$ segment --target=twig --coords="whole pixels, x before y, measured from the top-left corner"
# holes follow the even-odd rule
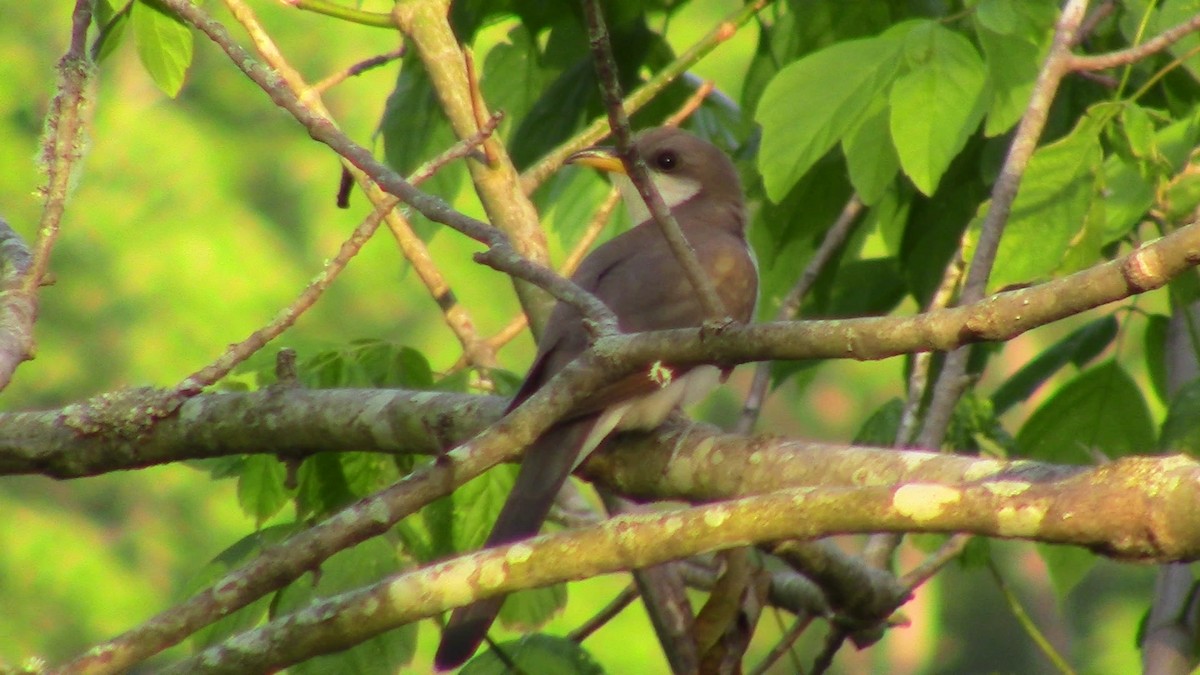
[[[175,391],[178,395],[187,396],[197,393],[205,387],[210,386],[225,376],[238,364],[244,361],[292,325],[296,319],[313,305],[375,232],[382,221],[386,211],[376,210],[357,226],[349,238],[342,243],[337,254],[327,262],[319,275],[311,281],[293,302],[278,313],[273,320],[240,342],[232,345],[219,357],[210,364],[188,376],[176,386]]]
[[[959,302],[963,304],[976,302],[985,295],[987,283],[998,249],[1000,240],[1024,172],[1037,144],[1059,85],[1071,64],[1071,43],[1086,10],[1087,0],[1068,0],[1060,18],[1050,52],[1037,78],[1029,104],[1018,126],[991,196],[991,203],[981,228],[974,255],[969,266]],[[940,446],[956,404],[967,384],[966,371],[969,349],[957,349],[947,355],[933,391],[922,430],[917,439],[919,447],[935,448]]]
[[[648,169],[633,144],[628,117],[624,110],[618,75],[607,28],[603,18],[599,0],[583,0],[584,12],[593,59],[617,149],[630,179],[638,191],[667,242],[675,258],[687,277],[708,319],[719,320],[728,316],[712,282],[698,260],[694,251],[650,178]]]
[[[305,10],[362,25],[381,28],[396,28],[391,16],[387,13],[372,12],[355,9],[341,4],[324,0],[280,0],[283,4],[292,6],[301,10]]]
[[[395,197],[367,190],[377,214],[382,214],[406,256],[441,308],[447,323],[462,343],[467,356],[480,365],[490,365],[492,360],[485,345],[481,344],[464,309],[453,300],[453,295],[425,248],[402,215],[393,211],[398,201]],[[347,252],[344,244],[339,254],[348,253],[338,269],[330,270],[328,263],[323,273],[329,278],[315,280],[294,303],[270,324],[231,348],[214,363],[185,380],[177,389],[180,394],[196,391],[196,387],[208,386],[225,375],[234,367],[293,324],[300,315],[315,303],[324,290],[362,246],[364,239]],[[250,36],[261,57],[280,73],[289,89],[324,118],[330,117],[316,90],[307,86],[299,72],[292,68],[261,24],[250,7],[242,0],[226,0],[225,5]],[[465,143],[460,143],[418,168],[409,181],[415,186],[426,180],[446,164],[467,154],[498,125],[499,119],[493,119]],[[379,225],[376,221],[368,238]],[[357,230],[351,241],[359,236]]]
[[[748,671],[748,675],[761,675],[767,672],[772,665],[790,651],[795,642],[811,624],[814,618],[811,614],[805,613],[797,616],[794,622],[758,664]]]
[[[1043,653],[1060,673],[1069,674],[1076,673],[1070,665],[1058,652],[1037,626],[1033,620],[1024,609],[1019,599],[1004,580],[994,560],[988,560],[987,567],[1016,620]]]
[[[803,271],[794,286],[785,297],[775,317],[778,322],[796,319],[802,301],[821,272],[846,241],[857,222],[857,218],[864,206],[856,194],[850,197],[838,218],[826,233],[824,239]],[[762,362],[757,365],[736,429],[740,433],[749,433],[753,428],[761,412],[769,384],[771,362]]]
[[[186,0],[160,0],[187,23],[197,28],[222,49],[235,65],[270,96],[273,101],[297,119],[315,140],[325,144],[369,176],[383,189],[400,198],[432,221],[441,223],[489,246],[488,250],[476,256],[476,260],[549,291],[551,295],[575,307],[596,325],[599,333],[616,332],[616,321],[604,304],[569,281],[518,254],[505,234],[496,228],[456,211],[440,198],[420,191],[376,158],[371,151],[355,143],[338,130],[329,120],[306,105],[292,92],[280,83],[276,73],[257,64],[244,49],[233,40],[223,26],[209,17],[201,8]]]
[[[566,639],[577,643],[581,643],[597,630],[601,628],[619,614],[639,597],[638,589],[631,583],[626,587],[606,606],[590,619],[567,635]]]
[[[469,58],[449,24],[449,0],[426,0],[422,2],[405,2],[394,5],[393,16],[397,25],[416,50],[452,130],[459,139],[466,138],[478,131],[480,119],[486,115],[486,106],[472,82],[467,66]],[[518,175],[503,144],[497,138],[488,138],[481,148],[488,162],[468,162],[467,166],[473,186],[496,234],[503,233],[506,245],[551,276],[545,234],[541,228],[535,207],[520,187]],[[529,318],[533,334],[538,337],[556,299],[563,300],[560,294],[537,279],[501,269],[512,276],[515,290],[522,309]],[[603,333],[617,328],[604,304],[596,301],[591,312],[580,310],[584,317],[594,321],[603,317],[599,327]],[[489,258],[506,265],[497,247],[493,246],[480,261],[489,264]],[[575,286],[554,276],[554,283],[571,287]]]
[[[612,188],[586,228],[583,234],[564,261],[559,271],[562,276],[570,277],[587,254],[607,223],[620,201],[620,194],[616,188]],[[675,113],[664,120],[664,126],[678,126],[699,108],[707,96],[713,92],[714,86],[712,82],[703,82]],[[528,322],[523,314],[513,319],[500,331],[488,339],[487,343],[492,350],[498,350],[521,333]],[[458,369],[465,365],[462,359],[452,369]]]
[[[334,86],[348,79],[359,75],[403,57],[406,51],[404,45],[392,51],[369,58],[354,64],[349,67],[329,75],[312,85],[310,91],[316,95],[321,95]]]
[[[623,105],[626,113],[630,114],[644,106],[673,81],[718,46],[733,37],[735,33],[768,4],[770,0],[754,0],[736,9],[717,23],[715,27],[693,45],[626,98]],[[609,122],[605,116],[597,119],[581,132],[549,153],[521,175],[521,186],[526,194],[531,194],[544,180],[561,166],[564,159],[571,154],[598,141],[609,133]]]
[[[704,101],[715,89],[715,85],[710,79],[701,83],[678,110],[664,120],[663,125],[671,127],[678,127],[700,107]]]
[[[1165,31],[1141,44],[1106,54],[1082,56],[1073,54],[1067,61],[1068,69],[1086,71],[1099,70],[1132,64],[1167,48],[1192,33],[1200,29],[1200,12],[1189,19]]]
[[[955,534],[948,539],[932,554],[911,570],[900,577],[898,582],[910,592],[926,582],[947,564],[957,559],[971,539],[972,535]]]

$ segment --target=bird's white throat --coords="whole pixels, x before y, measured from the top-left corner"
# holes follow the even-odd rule
[[[699,182],[669,175],[651,173],[652,180],[667,207],[672,209],[695,196],[700,190]],[[634,225],[648,221],[652,217],[636,187],[626,175],[615,172],[612,176],[621,194],[622,199]]]

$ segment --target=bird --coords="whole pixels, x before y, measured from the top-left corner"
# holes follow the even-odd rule
[[[593,393],[527,447],[514,485],[485,544],[485,549],[536,535],[567,478],[613,430],[653,429],[675,409],[700,400],[729,374],[716,366],[658,364]],[[747,218],[738,174],[730,158],[715,145],[676,127],[658,127],[638,133],[633,141],[655,185],[711,281],[730,319],[748,324],[758,302],[758,266],[746,237]],[[613,146],[593,146],[572,154],[564,162],[598,169],[610,173],[635,226],[601,245],[585,257],[570,279],[603,302],[614,313],[620,330],[625,333],[703,326],[707,318],[700,299],[626,171]],[[578,309],[561,301],[554,306],[543,331],[534,362],[507,410],[517,407],[589,347],[589,336]],[[498,595],[455,610],[445,628],[434,661],[438,671],[458,667],[474,654],[498,613],[504,597]]]

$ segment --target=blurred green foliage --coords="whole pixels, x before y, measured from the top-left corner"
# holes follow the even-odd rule
[[[88,153],[53,259],[54,285],[43,290],[37,354],[0,396],[0,411],[52,407],[125,385],[172,385],[269,320],[311,279],[368,210],[360,194],[345,211],[333,205],[340,165],[198,37],[183,80],[176,56],[193,49],[166,18],[138,4],[123,34],[104,45]],[[761,315],[769,318],[852,191],[870,207],[865,223],[818,281],[802,312],[806,316],[846,316],[914,309],[928,300],[961,236],[974,241],[1009,133],[1021,115],[1056,17],[1048,7],[1003,0],[956,2],[778,2],[692,71],[715,84],[734,106],[705,105],[690,123],[735,153],[754,207],[751,235],[765,272]],[[36,654],[57,661],[135,624],[251,556],[263,544],[409,471],[414,462],[348,452],[309,459],[291,486],[284,467],[271,456],[156,469],[66,483],[7,477],[0,485],[0,666]],[[1197,88],[1191,77],[1175,73],[1137,100],[1115,100],[1095,83],[1068,80],[1018,199],[992,284],[1037,281],[1093,264],[1129,237],[1160,194],[1177,215],[1196,205],[1193,182],[1167,182],[1195,146]],[[1122,331],[1146,331],[1145,352],[1161,355],[1165,318],[1120,323],[1113,315],[1082,317],[1003,347],[977,349],[981,393],[961,402],[950,434],[956,448],[1082,461],[1082,450],[1150,451],[1167,399],[1158,366],[1141,364],[1138,340],[1121,340]],[[247,387],[269,382],[273,350],[295,347],[307,386],[467,387],[465,378],[442,377],[460,355],[436,306],[381,231],[312,310],[233,378]],[[456,2],[451,18],[483,69],[485,97],[510,114],[500,129],[518,165],[528,165],[600,113],[584,37],[572,4]],[[1124,671],[1136,667],[1135,628],[1148,600],[1149,572],[1012,543],[976,549],[1004,565],[1037,621],[1083,670]],[[842,672],[1035,671],[1046,667],[978,566],[967,563],[927,585],[903,611],[915,621],[867,652],[838,656]],[[25,3],[4,8],[0,36],[0,213],[32,240],[39,214],[38,138],[68,33],[70,5]],[[477,545],[510,477],[503,469],[424,509],[392,533],[329,560],[320,579],[308,578],[197,635],[198,645],[407,565]],[[762,428],[784,435],[884,443],[895,435],[905,363],[780,364]],[[451,142],[416,60],[410,58],[344,81],[324,98],[342,129],[407,171]],[[725,0],[643,3],[613,0],[611,20],[629,85],[672,60],[739,3]],[[260,2],[261,19],[288,58],[310,81],[397,46],[395,34]],[[518,310],[507,280],[470,260],[477,245],[418,220],[444,275],[485,336],[499,331]],[[591,173],[567,170],[535,193],[556,261],[571,247],[607,185]],[[609,672],[656,672],[666,668],[640,606],[625,611],[584,645]],[[341,659],[311,661],[296,672],[377,667],[381,659],[426,664],[434,632],[410,626]],[[627,582],[622,575],[571,585],[572,602],[546,628],[561,633],[579,625]],[[472,216],[482,216],[460,166],[453,166],[426,186]],[[562,588],[539,593],[510,612],[520,624],[536,624],[563,604]],[[1098,28],[1095,45],[1117,47],[1135,38],[1135,7]],[[1171,403],[1170,448],[1196,437],[1190,397]],[[701,416],[726,423],[738,413],[738,395],[726,390],[702,407]],[[689,92],[677,83],[635,121],[653,125]],[[502,368],[521,373],[532,350],[524,336],[500,354]],[[785,619],[766,616],[749,662],[769,650]],[[1180,1],[1146,14],[1152,34],[1179,19]],[[166,35],[173,47],[155,52],[145,35]],[[1111,420],[1113,432],[1097,438],[1095,419]],[[921,559],[914,546],[901,551],[905,566]],[[801,647],[811,651],[821,636],[808,632]],[[1136,66],[1141,82],[1159,60]],[[385,12],[391,3],[373,0],[362,7]],[[1090,429],[1086,448],[1067,445]],[[1162,298],[1137,302],[1166,312]]]

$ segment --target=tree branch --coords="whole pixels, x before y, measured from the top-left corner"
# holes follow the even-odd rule
[[[1196,14],[1186,21],[1164,31],[1157,36],[1141,44],[1106,54],[1084,56],[1072,55],[1068,62],[1068,66],[1071,70],[1084,71],[1101,70],[1131,64],[1146,58],[1169,47],[1190,34],[1200,29],[1200,14]]]
[[[602,13],[599,0],[583,0],[583,6],[593,60],[600,85],[601,94],[608,112],[608,118],[617,149],[627,173],[647,207],[669,247],[692,287],[708,320],[720,320],[728,316],[714,285],[652,181],[644,160],[634,147],[628,117],[624,111],[618,75],[607,28]]]
[[[266,671],[351,646],[391,628],[487,597],[656,564],[704,552],[753,542],[791,538],[810,539],[836,534],[875,531],[962,532],[1079,545],[1131,560],[1191,559],[1200,556],[1200,522],[1191,516],[1200,498],[1200,464],[1183,455],[1164,458],[1128,457],[1057,480],[1042,482],[1022,480],[1013,476],[984,477],[959,486],[914,483],[892,486],[787,489],[759,496],[657,514],[618,517],[593,527],[544,536],[486,550],[387,578],[371,586],[318,602],[180,662],[167,672],[210,673]],[[930,461],[949,458],[929,454]]]

